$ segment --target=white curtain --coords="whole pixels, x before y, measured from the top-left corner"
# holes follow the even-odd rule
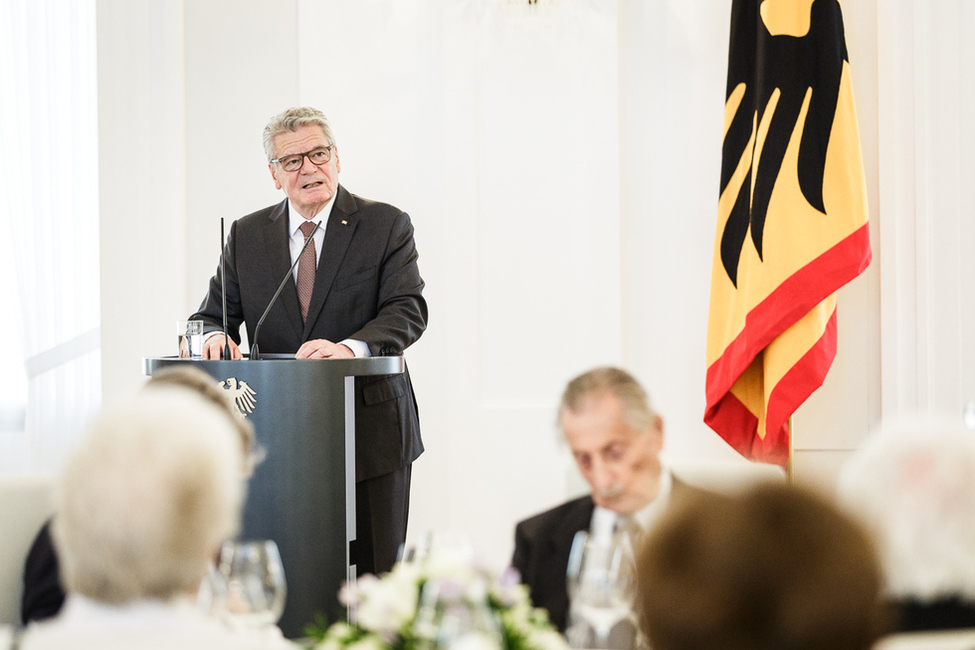
[[[0,0],[0,218],[0,234],[8,256],[2,287],[16,287],[14,310],[4,309],[1,334],[4,338],[2,376],[12,395],[26,381],[25,430],[0,432],[0,473],[46,472],[58,468],[73,440],[100,404],[97,104],[94,0]],[[12,354],[7,338],[20,338],[21,354]],[[10,413],[17,404],[0,402]]]

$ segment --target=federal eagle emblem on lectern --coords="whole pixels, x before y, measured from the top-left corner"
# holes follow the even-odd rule
[[[256,392],[244,381],[234,378],[228,378],[219,385],[228,392],[228,399],[232,401],[241,416],[245,418],[249,415],[253,413],[257,403]]]

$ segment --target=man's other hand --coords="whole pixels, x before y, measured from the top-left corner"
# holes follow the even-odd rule
[[[325,339],[316,339],[307,341],[300,347],[295,356],[296,359],[342,358],[354,358],[354,354],[350,348],[345,345],[334,343]]]

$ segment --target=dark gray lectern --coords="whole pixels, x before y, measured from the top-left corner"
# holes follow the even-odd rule
[[[278,545],[284,566],[288,590],[287,603],[279,625],[288,638],[303,637],[303,629],[321,611],[333,622],[345,614],[337,599],[338,590],[349,575],[349,541],[355,538],[354,376],[403,373],[403,357],[369,358],[317,360],[272,359],[233,361],[193,361],[175,358],[142,359],[144,373],[150,375],[162,367],[190,362],[208,373],[237,396],[237,405],[254,425],[258,442],[266,451],[266,459],[257,466],[249,482],[241,539],[273,539]]]

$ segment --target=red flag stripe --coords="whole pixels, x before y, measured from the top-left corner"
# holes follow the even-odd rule
[[[857,276],[867,267],[871,259],[868,224],[865,224],[788,278],[747,314],[745,326],[739,334],[725,349],[719,358],[708,367],[706,380],[706,389],[708,412],[730,389],[760,351],[839,287]]]
[[[821,338],[810,348],[782,378],[771,391],[766,412],[766,430],[764,438],[757,436],[758,420],[739,399],[730,392],[726,392],[716,403],[708,408],[704,421],[739,453],[752,460],[785,466],[788,462],[789,437],[788,418],[823,382],[835,356],[837,343],[837,324],[835,308]]]

